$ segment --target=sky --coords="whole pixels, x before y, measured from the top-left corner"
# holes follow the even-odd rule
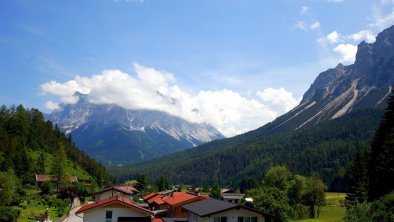
[[[26,107],[37,108],[48,114],[62,104],[72,104],[79,100],[73,95],[77,91],[88,94],[90,102],[98,104],[116,104],[125,108],[159,110],[194,122],[211,124],[226,136],[232,136],[260,127],[296,106],[319,73],[342,63],[348,65],[354,62],[357,46],[362,41],[373,43],[377,34],[394,23],[394,0],[193,0],[58,0],[0,0],[0,103],[7,106],[22,104]]]

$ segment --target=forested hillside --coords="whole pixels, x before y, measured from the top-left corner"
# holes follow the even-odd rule
[[[68,211],[70,202],[74,196],[78,196],[82,199],[96,188],[113,183],[115,179],[107,173],[105,168],[86,155],[75,146],[71,138],[67,138],[60,130],[49,121],[44,121],[42,113],[36,109],[26,109],[21,105],[8,108],[3,105],[0,109],[0,221],[25,221],[33,219],[38,220],[44,213],[47,208],[52,218],[60,217]],[[52,175],[44,177],[56,178],[53,180],[36,182],[36,174],[45,174]],[[77,180],[71,179],[76,176]]]
[[[211,142],[195,148],[189,151],[180,152],[170,156],[145,163],[128,167],[109,169],[123,180],[133,178],[138,174],[145,173],[152,179],[156,179],[162,175],[167,176],[172,183],[200,184],[216,182],[236,187],[243,178],[250,176],[260,181],[268,168],[278,165],[285,165],[292,171],[304,175],[309,175],[313,172],[318,172],[329,186],[330,190],[344,190],[343,181],[345,169],[356,151],[366,148],[369,144],[384,110],[374,110],[361,110],[331,121],[323,122],[314,127],[268,135],[258,130],[228,139]]]
[[[12,169],[17,177],[21,178],[24,183],[35,183],[35,174],[42,173],[46,173],[50,174],[58,163],[53,159],[64,150],[66,157],[64,164],[66,174],[73,175],[77,172],[83,172],[86,174],[77,176],[90,178],[95,180],[99,183],[104,180],[111,181],[112,177],[107,173],[104,168],[77,148],[70,137],[66,138],[64,134],[55,126],[55,128],[50,121],[45,121],[41,112],[36,109],[26,109],[21,105],[9,108],[2,106],[0,109],[0,166],[1,171],[6,171]]]

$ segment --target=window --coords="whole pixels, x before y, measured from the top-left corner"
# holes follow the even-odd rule
[[[214,222],[227,222],[227,217],[214,217]]]
[[[239,216],[238,218],[238,222],[257,222],[257,217],[247,217]]]
[[[112,222],[112,211],[106,211],[106,218],[105,222]]]

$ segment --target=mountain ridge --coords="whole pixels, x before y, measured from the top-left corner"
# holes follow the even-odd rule
[[[225,137],[213,127],[207,124],[192,123],[182,119],[163,112],[151,110],[134,110],[126,109],[114,104],[94,104],[89,101],[88,94],[84,94],[77,92],[73,95],[79,99],[75,104],[61,104],[60,108],[45,117],[52,121],[60,127],[63,131],[72,136],[78,146],[92,156],[97,160],[106,164],[127,164],[138,162],[156,157],[176,151],[188,148],[216,139]]]

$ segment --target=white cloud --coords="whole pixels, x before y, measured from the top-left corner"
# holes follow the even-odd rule
[[[354,41],[359,42],[363,40],[364,40],[369,43],[374,42],[375,40],[375,36],[371,31],[367,30],[362,30],[358,32],[350,35],[349,36],[348,38],[352,39]]]
[[[357,46],[350,44],[340,44],[334,48],[333,51],[337,53],[341,56],[340,61],[346,63],[354,63],[357,50]]]
[[[45,106],[46,108],[52,110],[60,108],[58,107],[60,106],[56,103],[52,101],[47,101],[45,104]]]
[[[334,31],[330,33],[326,36],[326,40],[327,39],[329,43],[333,44],[339,42],[340,40],[340,36],[338,32],[336,31]]]
[[[75,79],[62,83],[51,81],[41,85],[41,90],[44,95],[47,94],[58,96],[63,103],[74,103],[78,101],[73,95],[75,91],[79,91],[88,94],[88,98],[92,103],[99,104],[116,104],[128,109],[146,109],[163,111],[190,121],[201,123],[203,122],[211,124],[225,135],[230,136],[251,130],[261,126],[288,110],[297,105],[291,93],[282,88],[276,90],[271,88],[260,92],[256,98],[245,97],[236,92],[226,89],[214,91],[202,91],[192,94],[185,91],[176,84],[176,80],[174,75],[170,73],[142,66],[134,62],[134,76],[122,72],[118,70],[106,70],[99,74],[90,77],[76,76]],[[45,106],[49,109],[58,107],[54,102],[48,101]]]
[[[311,24],[309,28],[312,30],[316,30],[320,28],[320,26],[321,26],[319,22],[313,22],[315,23]]]
[[[276,112],[280,113],[284,113],[290,110],[296,106],[300,101],[294,98],[291,92],[289,92],[285,89],[283,88],[275,89],[271,88],[267,88],[260,92],[257,92],[257,94],[261,99],[261,100],[267,104],[269,108],[270,108]]]
[[[338,3],[345,1],[343,0],[327,0],[327,2],[331,2]]]

